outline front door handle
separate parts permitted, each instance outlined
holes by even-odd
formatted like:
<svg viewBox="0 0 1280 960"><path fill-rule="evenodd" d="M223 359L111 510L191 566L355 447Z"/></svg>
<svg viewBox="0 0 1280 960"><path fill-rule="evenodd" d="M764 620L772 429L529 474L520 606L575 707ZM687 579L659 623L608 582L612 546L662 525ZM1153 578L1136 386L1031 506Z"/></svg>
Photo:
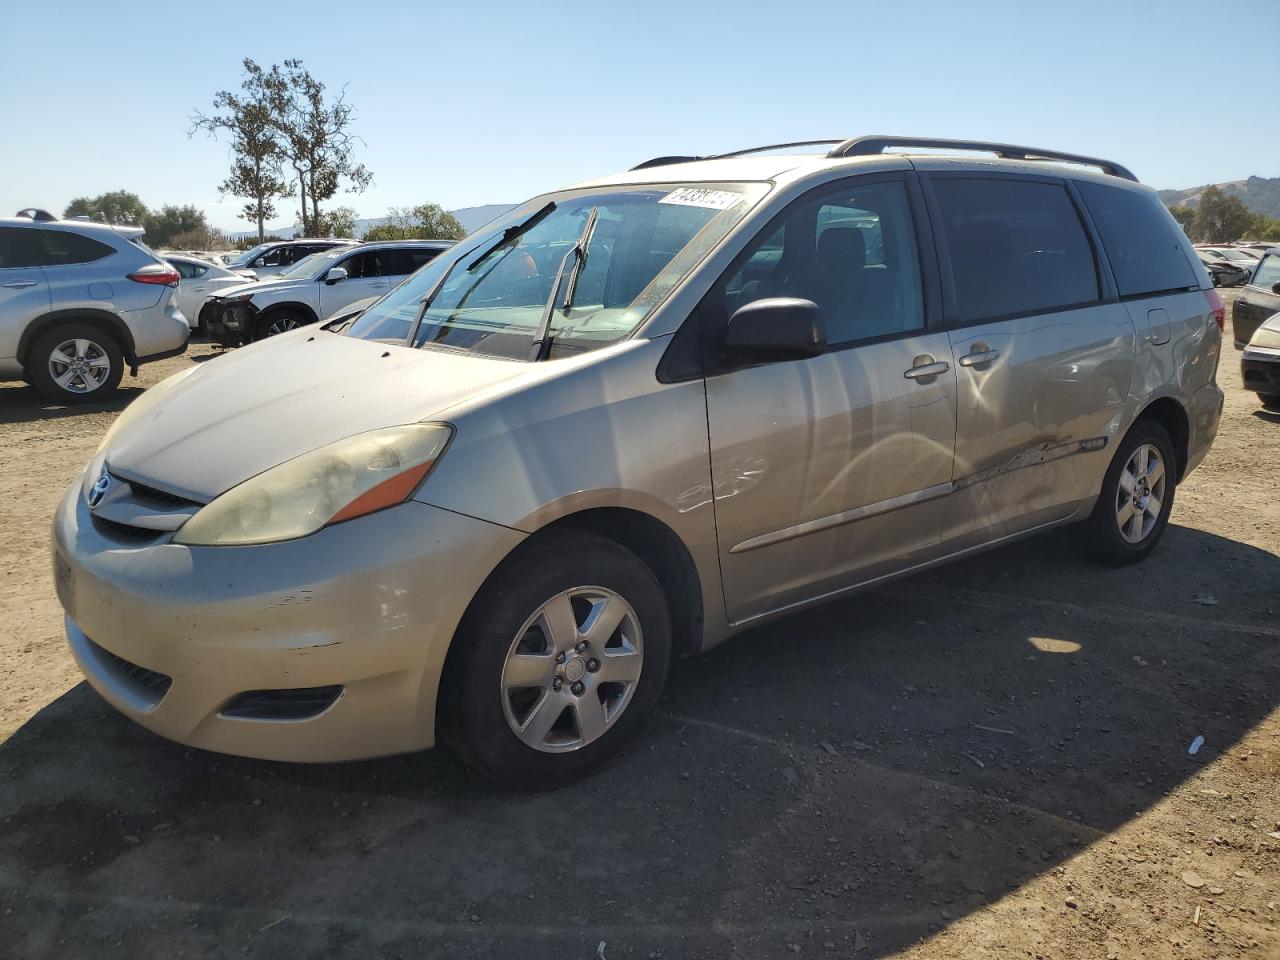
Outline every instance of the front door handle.
<svg viewBox="0 0 1280 960"><path fill-rule="evenodd" d="M0 287L12 289L23 289L35 286L37 281L25 280L15 280L0 284Z"/></svg>
<svg viewBox="0 0 1280 960"><path fill-rule="evenodd" d="M918 358L926 361L916 365L904 372L904 377L915 380L932 378L948 371L950 365L945 361L932 361L932 358Z"/></svg>
<svg viewBox="0 0 1280 960"><path fill-rule="evenodd" d="M999 351L995 349L986 349L982 350L974 350L960 357L958 362L962 366L967 367L971 367L987 363L996 359L999 355Z"/></svg>

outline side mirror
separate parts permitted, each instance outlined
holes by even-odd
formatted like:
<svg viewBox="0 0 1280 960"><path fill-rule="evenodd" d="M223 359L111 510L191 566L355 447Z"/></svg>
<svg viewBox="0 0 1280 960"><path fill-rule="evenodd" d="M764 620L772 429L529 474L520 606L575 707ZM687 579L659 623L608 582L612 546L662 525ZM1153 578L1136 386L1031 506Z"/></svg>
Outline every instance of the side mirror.
<svg viewBox="0 0 1280 960"><path fill-rule="evenodd" d="M734 358L753 363L798 359L819 355L825 351L827 343L825 325L820 309L812 301L796 298L776 297L758 300L742 306L729 318L725 341L726 352Z"/></svg>
<svg viewBox="0 0 1280 960"><path fill-rule="evenodd" d="M1272 285L1271 290L1275 295L1280 295L1280 281L1279 281Z"/></svg>
<svg viewBox="0 0 1280 960"><path fill-rule="evenodd" d="M325 283L332 284L343 280L348 277L348 272L345 268L339 267L335 267L328 270L325 276Z"/></svg>

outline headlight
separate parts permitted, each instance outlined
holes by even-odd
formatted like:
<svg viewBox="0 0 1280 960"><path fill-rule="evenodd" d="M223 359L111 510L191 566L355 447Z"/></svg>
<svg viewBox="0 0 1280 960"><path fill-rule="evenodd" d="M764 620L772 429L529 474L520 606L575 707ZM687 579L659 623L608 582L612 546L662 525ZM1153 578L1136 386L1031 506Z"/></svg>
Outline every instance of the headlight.
<svg viewBox="0 0 1280 960"><path fill-rule="evenodd" d="M324 527L402 503L409 498L440 457L452 436L452 428L446 424L412 424L363 433L328 445L267 470L222 494L188 520L173 538L178 544L214 546L270 543L305 537Z"/></svg>

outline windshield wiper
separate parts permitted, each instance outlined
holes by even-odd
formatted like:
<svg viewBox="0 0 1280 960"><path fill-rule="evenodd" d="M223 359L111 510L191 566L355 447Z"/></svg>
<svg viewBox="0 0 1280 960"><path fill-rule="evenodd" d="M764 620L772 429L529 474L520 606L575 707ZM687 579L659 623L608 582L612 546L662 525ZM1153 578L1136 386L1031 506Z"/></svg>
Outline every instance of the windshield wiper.
<svg viewBox="0 0 1280 960"><path fill-rule="evenodd" d="M520 223L508 227L497 241L471 262L467 268L467 272L473 272L479 264L493 252L508 244L529 230L553 211L557 205L553 202L549 202Z"/></svg>
<svg viewBox="0 0 1280 960"><path fill-rule="evenodd" d="M556 303L570 260L574 261L569 273L567 290L562 308L567 315L576 291L577 281L588 255L588 247L598 220L598 208L592 206L582 232L572 248L566 253L560 264L532 342L530 360L541 361L547 358L554 338L550 331L550 324L556 308Z"/></svg>
<svg viewBox="0 0 1280 960"><path fill-rule="evenodd" d="M553 211L555 207L555 202L549 202L524 220L507 228L499 239L468 265L468 272L473 271L477 265L493 252L525 233ZM425 315L432 302L456 267L465 258L460 256L421 299L417 313L405 342L409 347L413 346ZM467 256L479 249L478 245L467 252Z"/></svg>

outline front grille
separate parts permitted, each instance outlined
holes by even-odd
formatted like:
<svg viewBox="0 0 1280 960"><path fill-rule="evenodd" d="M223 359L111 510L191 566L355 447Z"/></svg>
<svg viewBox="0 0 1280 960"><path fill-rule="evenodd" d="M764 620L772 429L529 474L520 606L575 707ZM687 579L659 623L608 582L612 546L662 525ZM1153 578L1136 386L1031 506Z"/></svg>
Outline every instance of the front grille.
<svg viewBox="0 0 1280 960"><path fill-rule="evenodd" d="M95 514L91 517L95 527L100 531L118 538L136 541L151 541L165 535L166 531L145 528L108 519Z"/></svg>
<svg viewBox="0 0 1280 960"><path fill-rule="evenodd" d="M140 500L151 501L168 506L175 505L184 507L193 506L202 506L199 502L156 488L126 478L120 477L122 481L128 484L134 496Z"/></svg>
<svg viewBox="0 0 1280 960"><path fill-rule="evenodd" d="M172 680L169 676L133 663L88 640L96 653L107 663L119 680L132 688L137 693L157 704L169 690Z"/></svg>
<svg viewBox="0 0 1280 960"><path fill-rule="evenodd" d="M272 690L259 690L243 692L233 697L225 703L219 712L223 717L263 720L303 720L317 716L325 711L338 699L343 689L340 685L318 687Z"/></svg>

